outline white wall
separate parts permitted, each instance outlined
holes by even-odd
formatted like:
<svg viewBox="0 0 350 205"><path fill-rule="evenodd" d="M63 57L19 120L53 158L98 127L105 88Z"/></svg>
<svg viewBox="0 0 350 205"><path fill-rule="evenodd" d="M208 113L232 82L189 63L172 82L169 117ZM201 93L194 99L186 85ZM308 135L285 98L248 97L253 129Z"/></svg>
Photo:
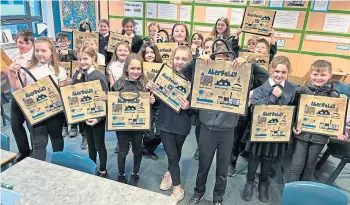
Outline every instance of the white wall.
<svg viewBox="0 0 350 205"><path fill-rule="evenodd" d="M55 37L55 32L54 25L53 14L52 1L50 0L44 0L46 1L41 1L42 11L43 24L44 23L46 23L48 27L48 37L56 38Z"/></svg>

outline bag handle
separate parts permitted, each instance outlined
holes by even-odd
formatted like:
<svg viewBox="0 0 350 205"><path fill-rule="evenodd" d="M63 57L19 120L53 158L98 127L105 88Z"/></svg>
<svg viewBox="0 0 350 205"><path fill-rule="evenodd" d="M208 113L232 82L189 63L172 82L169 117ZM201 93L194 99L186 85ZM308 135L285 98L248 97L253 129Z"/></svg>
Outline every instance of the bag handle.
<svg viewBox="0 0 350 205"><path fill-rule="evenodd" d="M169 34L167 30L162 29L157 32L158 34L162 32L166 34L167 38L167 42L169 42ZM159 39L157 39L157 43L164 43L159 41L161 40Z"/></svg>
<svg viewBox="0 0 350 205"><path fill-rule="evenodd" d="M132 98L128 99L122 96L122 93L124 92L119 92L119 97L124 100L127 101L132 101L140 97L140 93L135 91L133 92L137 94L138 95L134 98Z"/></svg>
<svg viewBox="0 0 350 205"><path fill-rule="evenodd" d="M217 39L213 42L212 47L212 54L210 56L211 59L214 60L215 60L215 55L220 54L226 54L233 55L233 59L237 58L236 57L236 54L233 52L228 44L228 41L224 39L218 38L220 39ZM214 48L217 42L219 42L219 41L224 43L225 46L228 51L224 52L219 52L215 53L214 50Z"/></svg>
<svg viewBox="0 0 350 205"><path fill-rule="evenodd" d="M32 75L32 73L24 67L21 67L22 71L23 69L36 83L37 79ZM24 83L21 77L20 72L17 72L18 78L23 88L24 87L25 87Z"/></svg>

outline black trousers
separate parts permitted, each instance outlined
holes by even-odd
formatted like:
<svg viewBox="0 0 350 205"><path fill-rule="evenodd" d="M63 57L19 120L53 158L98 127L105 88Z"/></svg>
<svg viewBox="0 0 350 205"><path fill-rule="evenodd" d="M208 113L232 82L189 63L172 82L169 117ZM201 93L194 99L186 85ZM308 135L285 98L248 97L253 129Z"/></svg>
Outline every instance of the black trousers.
<svg viewBox="0 0 350 205"><path fill-rule="evenodd" d="M146 137L143 138L143 148L147 150L149 154L150 153L154 153L157 148L162 141L161 140L160 136L158 136L156 135L154 139L151 139L151 140Z"/></svg>
<svg viewBox="0 0 350 205"><path fill-rule="evenodd" d="M84 130L86 123L85 122L81 122L77 124L71 124L71 130L73 128L77 129L79 126L79 133L83 136L85 136L85 131Z"/></svg>
<svg viewBox="0 0 350 205"><path fill-rule="evenodd" d="M195 128L195 133L197 144L198 145L200 133L201 125L197 125Z"/></svg>
<svg viewBox="0 0 350 205"><path fill-rule="evenodd" d="M85 133L86 138L88 146L89 158L93 160L96 164L97 152L99 156L100 167L99 169L100 171L104 171L106 170L107 158L107 152L105 144L105 120L100 120L96 125L92 126L90 126L85 123L84 127Z"/></svg>
<svg viewBox="0 0 350 205"><path fill-rule="evenodd" d="M324 144L319 144L302 140L296 138L295 145L295 149L293 155L292 161L290 166L288 183L289 182L299 181L309 181L314 171L317 161L318 157L322 150L324 146Z"/></svg>
<svg viewBox="0 0 350 205"><path fill-rule="evenodd" d="M254 182L255 176L258 166L260 163L261 161L261 168L259 178L259 183L267 182L268 180L268 176L271 168L272 162L272 158L271 156L261 155L263 156L258 156L250 154L248 165L247 182Z"/></svg>
<svg viewBox="0 0 350 205"><path fill-rule="evenodd" d="M117 135L119 147L118 160L118 170L119 174L125 174L125 166L126 156L128 155L130 142L131 140L132 147L132 151L134 155L134 162L133 173L139 173L139 171L142 159L142 142L143 132L139 131L117 131L116 133Z"/></svg>
<svg viewBox="0 0 350 205"><path fill-rule="evenodd" d="M30 131L33 143L33 158L41 160L45 160L46 158L46 149L48 142L48 141L49 136L51 141L53 152L63 151L64 147L64 140L62 136L63 117L64 117L62 113L61 113L35 125L30 127Z"/></svg>
<svg viewBox="0 0 350 205"><path fill-rule="evenodd" d="M30 147L29 145L26 131L24 127L25 117L22 111L15 100L13 99L11 102L11 127L17 146L20 153L25 154L29 154L30 152ZM30 139L31 141L32 143L32 139Z"/></svg>
<svg viewBox="0 0 350 205"><path fill-rule="evenodd" d="M245 149L245 143L242 143L242 139L244 135L248 125L250 119L249 119L246 117L239 117L239 119L236 127L234 130L234 138L233 145L230 158L230 162L234 167L236 166L239 154Z"/></svg>
<svg viewBox="0 0 350 205"><path fill-rule="evenodd" d="M183 145L187 136L188 135L179 135L171 133L160 131L161 133L161 139L163 143L164 149L167 155L168 161L168 169L171 175L173 186L177 186L181 184L180 173L180 169L179 162L181 158L181 154Z"/></svg>
<svg viewBox="0 0 350 205"><path fill-rule="evenodd" d="M149 131L144 132L143 144L143 148L147 150L149 154L150 153L154 153L154 152L161 142L160 135L160 131L158 128L158 122L159 108L159 104L153 104L151 107L151 130Z"/></svg>
<svg viewBox="0 0 350 205"><path fill-rule="evenodd" d="M213 195L213 201L222 201L226 189L227 177L227 172L229 163L230 155L233 143L234 135L234 129L225 131L217 131L209 130L208 127L202 124L201 127L199 141L198 145L199 147L199 169L197 174L196 185L194 191L196 195L200 197L204 195L208 174L216 151L216 180Z"/></svg>

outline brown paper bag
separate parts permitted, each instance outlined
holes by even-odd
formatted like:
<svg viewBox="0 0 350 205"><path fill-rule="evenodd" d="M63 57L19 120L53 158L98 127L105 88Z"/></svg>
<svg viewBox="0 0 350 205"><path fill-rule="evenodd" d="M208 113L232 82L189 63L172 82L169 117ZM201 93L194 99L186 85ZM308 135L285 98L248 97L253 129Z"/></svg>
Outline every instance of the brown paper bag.
<svg viewBox="0 0 350 205"><path fill-rule="evenodd" d="M63 87L61 89L62 98L65 110L66 117L68 124L73 124L90 119L106 116L106 103L100 98L106 93L102 89L102 87L99 80L94 80L96 81L91 81Z"/></svg>
<svg viewBox="0 0 350 205"><path fill-rule="evenodd" d="M156 43L154 44L158 47L163 63L168 64L166 65L171 66L172 64L171 59L173 58L173 54L174 50L178 47L178 43Z"/></svg>
<svg viewBox="0 0 350 205"><path fill-rule="evenodd" d="M110 32L110 35L108 43L107 50L109 52L114 53L116 44L121 41L123 41L128 42L128 43L131 48L132 42L132 37L127 37L129 36L124 35L114 32Z"/></svg>
<svg viewBox="0 0 350 205"><path fill-rule="evenodd" d="M177 112L181 110L178 98L180 98L187 99L190 93L191 87L191 83L181 74L176 72L168 66L164 63L156 78L153 83L156 85L155 91L153 93L166 104Z"/></svg>
<svg viewBox="0 0 350 205"><path fill-rule="evenodd" d="M154 81L154 80L156 76L160 70L163 64L161 63L144 62L143 63L143 71L148 81Z"/></svg>
<svg viewBox="0 0 350 205"><path fill-rule="evenodd" d="M59 62L60 66L64 68L66 71L68 81L71 81L72 77L72 62Z"/></svg>
<svg viewBox="0 0 350 205"><path fill-rule="evenodd" d="M269 56L268 54L264 54L248 52L239 52L239 56L247 59L247 62L251 63L255 63L260 66L268 70L269 60Z"/></svg>
<svg viewBox="0 0 350 205"><path fill-rule="evenodd" d="M245 12L244 17L241 28L243 32L256 34L265 36L269 36L270 35L269 31L272 27L275 18L276 12L277 11L271 10L259 9L251 7L247 7Z"/></svg>
<svg viewBox="0 0 350 205"><path fill-rule="evenodd" d="M251 142L290 142L290 137L292 133L292 125L295 106L267 105L255 105L253 109L253 114L251 132Z"/></svg>
<svg viewBox="0 0 350 205"><path fill-rule="evenodd" d="M107 130L111 131L112 130L150 130L151 126L151 119L150 92L108 92L108 105L107 126Z"/></svg>
<svg viewBox="0 0 350 205"><path fill-rule="evenodd" d="M83 40L86 36L87 35L91 33L86 32L82 32L75 30L73 30L73 50L78 50L78 48L80 48L83 44L84 43ZM94 34L97 40L97 50L98 52L99 44L99 34L94 32L91 34Z"/></svg>
<svg viewBox="0 0 350 205"><path fill-rule="evenodd" d="M220 61L222 60L212 61L209 65L205 65L204 60L197 58L196 63L195 72L193 80L193 84L191 100L191 108L202 109L221 111L233 113L241 115L245 115L246 113L248 100L251 71L251 64L246 63L242 64L240 68L236 70L233 70L232 65L230 61Z"/></svg>
<svg viewBox="0 0 350 205"><path fill-rule="evenodd" d="M12 94L25 116L30 125L32 126L49 118L60 113L64 110L61 97L57 86L50 75L37 81L34 76L27 70L22 68L24 70L29 73L29 74L36 82L13 92Z"/></svg>
<svg viewBox="0 0 350 205"><path fill-rule="evenodd" d="M335 137L339 135L343 135L345 130L345 122L347 109L348 99L346 98L334 98L321 96L305 95L301 95L299 104L297 128L302 130L302 132L314 133L316 134L329 135Z"/></svg>

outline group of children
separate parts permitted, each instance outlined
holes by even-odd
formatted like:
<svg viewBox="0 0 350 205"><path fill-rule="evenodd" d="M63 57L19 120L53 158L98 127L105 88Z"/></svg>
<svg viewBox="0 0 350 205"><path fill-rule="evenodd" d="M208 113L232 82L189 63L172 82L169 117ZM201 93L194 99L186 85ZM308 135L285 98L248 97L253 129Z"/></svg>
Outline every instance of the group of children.
<svg viewBox="0 0 350 205"><path fill-rule="evenodd" d="M72 84L99 80L104 91L154 91L155 86L153 82L148 82L143 71L143 62L151 62L162 63L162 59L155 43L164 42L177 42L178 46L173 53L171 69L183 74L187 79L193 79L196 58L204 59L207 64L211 61L212 47L218 52L232 51L236 55L220 54L215 55L215 60L232 61L232 69L236 69L248 60L239 56L240 48L238 44L241 31L231 37L229 20L225 18L218 18L210 37L204 39L202 34L196 32L190 38L187 25L180 23L174 25L169 39L161 38L158 32L160 28L158 24L152 23L147 27L151 38L143 41L134 31L135 23L133 19L127 18L122 21L122 34L133 38L131 46L124 42L118 42L113 53L106 52L110 32L108 20L101 20L99 27L99 40L92 34L87 36L78 50L69 50L70 41L66 33L58 33L55 44L50 38L42 37L35 40L32 32L23 29L17 33L16 42L21 54L17 57L9 68L8 76L12 87L17 90L22 88L18 76L18 71L26 86L34 82L20 67L26 67L37 80L50 75L58 86L67 86L68 82L65 70L59 66L59 61L68 61L77 60L79 66L73 69ZM187 202L188 205L197 204L203 198L209 170L216 152L216 179L213 196L213 204L222 204L227 182L227 175L232 176L241 147L249 154L247 180L242 193L242 198L247 201L252 200L254 180L258 165L261 161L261 169L259 179L259 199L264 202L268 201L268 176L273 161L283 156L288 145L287 143L257 143L249 141L249 130L248 126L250 115L243 117L231 113L209 110L191 110L189 99L178 99L182 110L178 113L151 94L150 98L151 108L152 128L149 132L133 131L117 131L118 145L116 151L118 155L118 181L137 186L139 179L139 171L143 155L154 159L158 159L154 151L162 142L168 159L168 167L160 184L161 191L173 188L171 196L180 201L185 197L181 182L179 162L181 158L182 147L191 129L191 117L196 118L196 136L198 148L194 157L200 161L193 197ZM289 58L282 56L274 57L277 51L276 42L271 29L271 43L264 39L253 39L248 41L248 52L268 54L271 60L268 70L255 63L252 64L251 105L297 105L300 94L316 95L332 97L339 97L339 93L335 91L333 83L329 82L332 75L332 64L321 59L313 63L309 71L311 80L306 86L299 87L288 81L291 65ZM295 150L289 174L289 181L310 180L319 154L324 146L328 142L329 136L304 133L293 127ZM33 126L29 126L32 146L32 156L37 159L45 160L48 137L50 137L54 152L63 151L64 145L63 135L77 136L77 125L71 125L70 133L63 114L60 114ZM95 163L98 152L99 159L98 176L109 177L106 169L107 159L107 152L105 144L105 117L79 122L79 130L83 137L82 148L88 147L89 156ZM14 99L11 103L11 126L19 150L18 161L31 154L27 136L23 126L25 118ZM128 182L125 171L125 162L131 145L134 156L134 165L132 173ZM107 76L97 70L97 65L106 65ZM81 28L91 33L91 29L86 29L87 23L83 22ZM347 139L348 133L337 137L343 140ZM215 39L222 39L215 44L213 45ZM228 44L227 49L221 42Z"/></svg>

